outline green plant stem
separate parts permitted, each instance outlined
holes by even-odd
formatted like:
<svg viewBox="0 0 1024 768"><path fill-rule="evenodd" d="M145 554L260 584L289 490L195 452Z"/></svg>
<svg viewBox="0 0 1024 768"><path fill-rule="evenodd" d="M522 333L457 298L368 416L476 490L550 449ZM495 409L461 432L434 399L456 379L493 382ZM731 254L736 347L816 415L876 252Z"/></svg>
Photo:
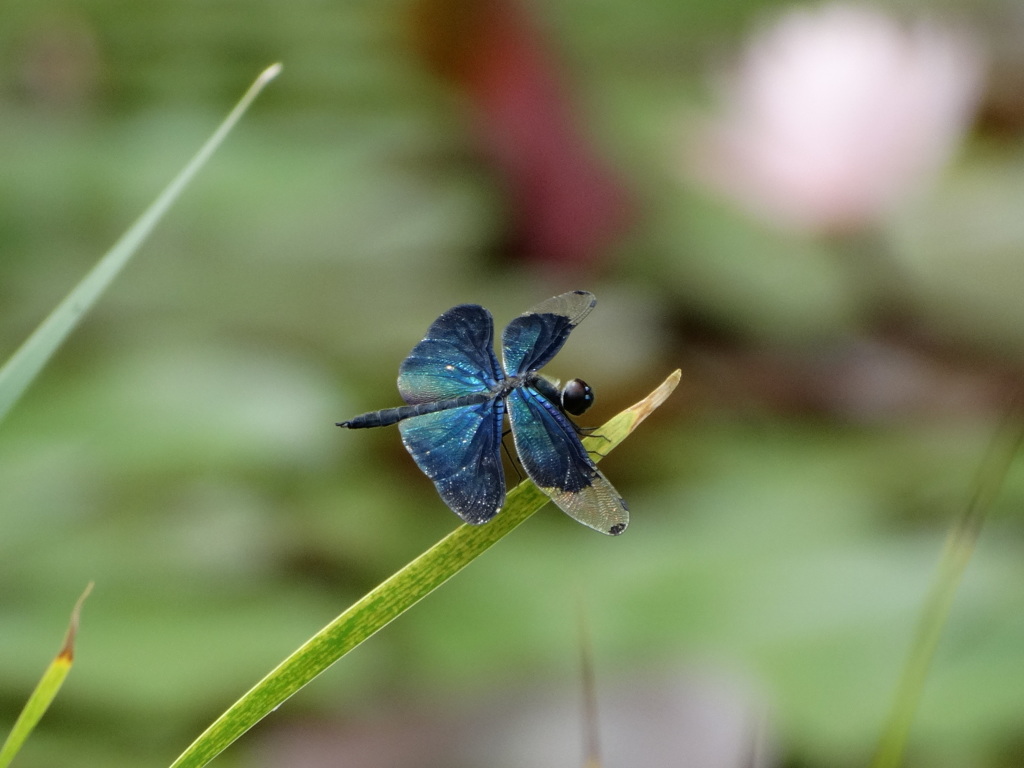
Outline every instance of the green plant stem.
<svg viewBox="0 0 1024 768"><path fill-rule="evenodd" d="M911 726L917 710L932 661L958 587L976 546L985 519L1001 489L1012 462L1024 441L1024 397L1019 391L1015 396L1000 427L994 436L980 468L972 497L960 516L955 520L946 540L937 574L931 586L917 627L909 656L898 684L893 706L871 768L896 768L901 764Z"/></svg>

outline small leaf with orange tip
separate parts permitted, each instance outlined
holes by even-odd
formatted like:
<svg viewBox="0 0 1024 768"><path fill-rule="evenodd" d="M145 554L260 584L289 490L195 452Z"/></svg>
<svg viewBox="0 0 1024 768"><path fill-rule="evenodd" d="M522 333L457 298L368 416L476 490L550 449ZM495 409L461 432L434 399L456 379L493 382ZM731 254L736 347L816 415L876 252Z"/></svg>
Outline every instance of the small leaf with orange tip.
<svg viewBox="0 0 1024 768"><path fill-rule="evenodd" d="M91 582L78 600L72 612L64 642L59 652L47 669L26 703L6 740L0 749L0 768L6 768L17 754L56 696L72 666L74 642L78 629L81 609L93 586Z"/></svg>

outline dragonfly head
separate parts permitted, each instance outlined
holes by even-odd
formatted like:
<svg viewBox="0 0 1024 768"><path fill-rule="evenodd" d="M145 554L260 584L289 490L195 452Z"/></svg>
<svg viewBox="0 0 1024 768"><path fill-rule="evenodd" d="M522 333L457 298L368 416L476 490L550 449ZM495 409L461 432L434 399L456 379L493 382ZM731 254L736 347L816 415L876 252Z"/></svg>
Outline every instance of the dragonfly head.
<svg viewBox="0 0 1024 768"><path fill-rule="evenodd" d="M567 382L562 390L560 398L562 407L567 413L578 416L583 414L593 403L594 395L591 387L579 378Z"/></svg>

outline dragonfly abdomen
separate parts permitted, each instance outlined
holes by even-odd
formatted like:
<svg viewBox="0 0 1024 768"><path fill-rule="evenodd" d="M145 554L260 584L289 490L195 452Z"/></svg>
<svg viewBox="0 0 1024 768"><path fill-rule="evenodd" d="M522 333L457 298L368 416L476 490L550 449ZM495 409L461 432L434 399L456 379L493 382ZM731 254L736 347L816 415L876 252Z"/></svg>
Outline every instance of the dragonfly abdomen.
<svg viewBox="0 0 1024 768"><path fill-rule="evenodd" d="M479 405L492 399L496 394L489 392L479 392L450 399L403 406L365 413L346 421L337 423L337 426L346 427L351 429L379 427L392 425L408 418L450 409L472 405Z"/></svg>

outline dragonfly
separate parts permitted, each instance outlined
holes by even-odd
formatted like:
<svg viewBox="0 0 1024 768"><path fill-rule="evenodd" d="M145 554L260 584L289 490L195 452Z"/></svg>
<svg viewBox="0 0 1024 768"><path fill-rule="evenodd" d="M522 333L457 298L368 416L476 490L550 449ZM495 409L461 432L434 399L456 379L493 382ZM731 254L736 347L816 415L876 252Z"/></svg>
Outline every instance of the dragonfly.
<svg viewBox="0 0 1024 768"><path fill-rule="evenodd" d="M597 299L587 291L572 291L550 298L510 321L502 333L502 365L493 349L494 324L491 312L477 304L464 304L453 307L436 319L399 367L398 390L406 405L365 413L336 425L351 429L382 427L397 423L404 446L420 468L434 484L442 500L465 522L476 526L491 521L504 505L507 488L500 454L506 410L516 450L528 477L570 517L604 534L619 535L628 527L629 515L625 501L598 468L580 439L581 429L569 417L582 415L594 402L593 389L579 378L568 381L564 387L537 372L559 352L573 329L593 310Z"/></svg>

